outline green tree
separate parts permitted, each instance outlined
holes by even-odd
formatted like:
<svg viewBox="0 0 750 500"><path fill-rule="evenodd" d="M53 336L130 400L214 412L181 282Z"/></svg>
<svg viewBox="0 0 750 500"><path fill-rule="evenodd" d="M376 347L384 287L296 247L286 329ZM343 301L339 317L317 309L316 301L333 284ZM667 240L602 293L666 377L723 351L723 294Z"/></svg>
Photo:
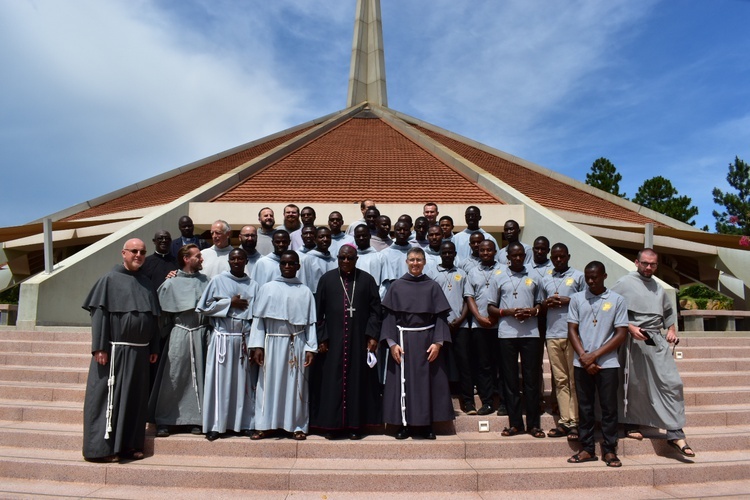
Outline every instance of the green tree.
<svg viewBox="0 0 750 500"><path fill-rule="evenodd" d="M632 201L646 207L683 222L695 225L695 221L690 220L698 214L698 208L691 205L691 198L687 196L677 196L678 192L673 186L671 181L661 176L657 176L647 180L641 185Z"/></svg>
<svg viewBox="0 0 750 500"><path fill-rule="evenodd" d="M615 166L607 158L601 157L592 164L590 172L586 174L586 184L587 184L620 197L626 199L626 194L619 191L619 183L622 179L622 175L618 173Z"/></svg>
<svg viewBox="0 0 750 500"><path fill-rule="evenodd" d="M725 193L718 188L714 188L712 192L715 203L724 207L724 212L713 211L713 215L716 219L716 232L725 234L750 235L750 166L736 156L734 164L730 163L727 177L727 181L730 186L737 190L737 193Z"/></svg>

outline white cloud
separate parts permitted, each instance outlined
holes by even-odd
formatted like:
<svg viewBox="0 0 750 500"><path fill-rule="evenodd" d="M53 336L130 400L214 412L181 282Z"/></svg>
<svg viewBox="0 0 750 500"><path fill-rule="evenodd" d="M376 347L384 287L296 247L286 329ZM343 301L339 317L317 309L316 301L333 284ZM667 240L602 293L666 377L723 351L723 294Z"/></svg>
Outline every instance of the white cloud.
<svg viewBox="0 0 750 500"><path fill-rule="evenodd" d="M50 1L4 3L0 39L0 53L8 70L3 79L0 105L4 115L3 150L16 152L16 164L11 164L5 180L22 189L36 183L34 196L42 198L43 213L34 212L35 217L93 197L219 151L283 129L300 121L303 104L298 93L276 76L271 53L259 40L255 45L259 50L244 54L243 68L230 53L219 51L195 32L192 43L183 43L187 37L163 13L147 2L80 1L74 3ZM14 223L26 222L11 207L19 201L5 199L0 206L1 217Z"/></svg>
<svg viewBox="0 0 750 500"><path fill-rule="evenodd" d="M427 14L423 28L416 27L418 35L439 33L439 37L422 42L421 51L398 70L405 71L411 97L409 104L417 114L431 116L443 123L457 123L460 128L486 129L475 138L512 148L533 142L533 129L544 124L544 117L572 95L606 83L585 79L604 66L612 64L613 46L625 43L637 20L646 14L652 2L612 1L547 2L543 4L518 0L506 2L459 2L437 1Z"/></svg>

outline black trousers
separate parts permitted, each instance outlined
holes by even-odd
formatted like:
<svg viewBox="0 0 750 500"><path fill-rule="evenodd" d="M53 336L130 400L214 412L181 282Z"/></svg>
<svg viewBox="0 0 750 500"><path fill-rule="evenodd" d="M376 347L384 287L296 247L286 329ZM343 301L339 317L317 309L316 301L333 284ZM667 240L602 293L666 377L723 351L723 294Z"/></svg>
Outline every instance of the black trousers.
<svg viewBox="0 0 750 500"><path fill-rule="evenodd" d="M497 344L498 340L498 333L497 328L489 328L489 329L473 327L471 331L474 339L475 350L477 353L479 364L476 383L479 395L483 405L494 406L494 393L499 390L502 394L498 374L499 369L498 352Z"/></svg>
<svg viewBox="0 0 750 500"><path fill-rule="evenodd" d="M460 396L464 404L474 404L474 382L472 362L474 357L474 348L471 335L472 331L468 328L459 328L452 336L452 353L454 357L457 370Z"/></svg>
<svg viewBox="0 0 750 500"><path fill-rule="evenodd" d="M593 456L595 452L594 428L595 424L595 397L598 392L601 409L601 426L603 437L601 448L601 454L616 453L617 443L618 410L617 397L619 379L618 368L608 368L602 369L595 375L590 375L584 368L574 367L574 373L579 410L579 439L584 450Z"/></svg>
<svg viewBox="0 0 750 500"><path fill-rule="evenodd" d="M524 430L521 402L518 363L519 355L521 360L521 370L523 381L523 392L525 401L526 419L526 430L540 428L540 404L539 381L540 362L539 353L541 342L539 338L514 338L510 339L499 339L499 356L503 380L504 398L509 417L509 425L520 430Z"/></svg>

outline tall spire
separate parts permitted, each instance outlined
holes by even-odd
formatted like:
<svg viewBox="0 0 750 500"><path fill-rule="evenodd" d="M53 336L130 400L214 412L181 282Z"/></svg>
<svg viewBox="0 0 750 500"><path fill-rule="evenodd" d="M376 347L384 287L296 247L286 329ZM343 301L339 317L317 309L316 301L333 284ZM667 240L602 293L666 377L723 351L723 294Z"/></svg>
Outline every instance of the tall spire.
<svg viewBox="0 0 750 500"><path fill-rule="evenodd" d="M380 0L357 0L348 91L348 108L365 101L382 106L387 106L387 98L384 50L380 4Z"/></svg>

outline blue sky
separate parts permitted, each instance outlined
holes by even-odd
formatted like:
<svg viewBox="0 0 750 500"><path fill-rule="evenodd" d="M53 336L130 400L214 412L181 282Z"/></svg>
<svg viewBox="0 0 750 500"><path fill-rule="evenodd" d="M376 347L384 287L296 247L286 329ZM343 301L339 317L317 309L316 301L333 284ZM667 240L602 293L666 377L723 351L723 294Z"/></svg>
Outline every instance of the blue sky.
<svg viewBox="0 0 750 500"><path fill-rule="evenodd" d="M0 153L2 180L0 226L22 224L182 165L345 107L355 0L245 0L75 0L15 0L0 3ZM582 181L595 158L609 157L624 177L621 188L631 198L644 180L659 174L671 180L681 195L689 195L700 210L697 226L713 225L711 188L726 188L727 165L737 156L750 162L750 39L747 35L750 0L593 0L549 1L387 0L382 2L389 106Z"/></svg>

